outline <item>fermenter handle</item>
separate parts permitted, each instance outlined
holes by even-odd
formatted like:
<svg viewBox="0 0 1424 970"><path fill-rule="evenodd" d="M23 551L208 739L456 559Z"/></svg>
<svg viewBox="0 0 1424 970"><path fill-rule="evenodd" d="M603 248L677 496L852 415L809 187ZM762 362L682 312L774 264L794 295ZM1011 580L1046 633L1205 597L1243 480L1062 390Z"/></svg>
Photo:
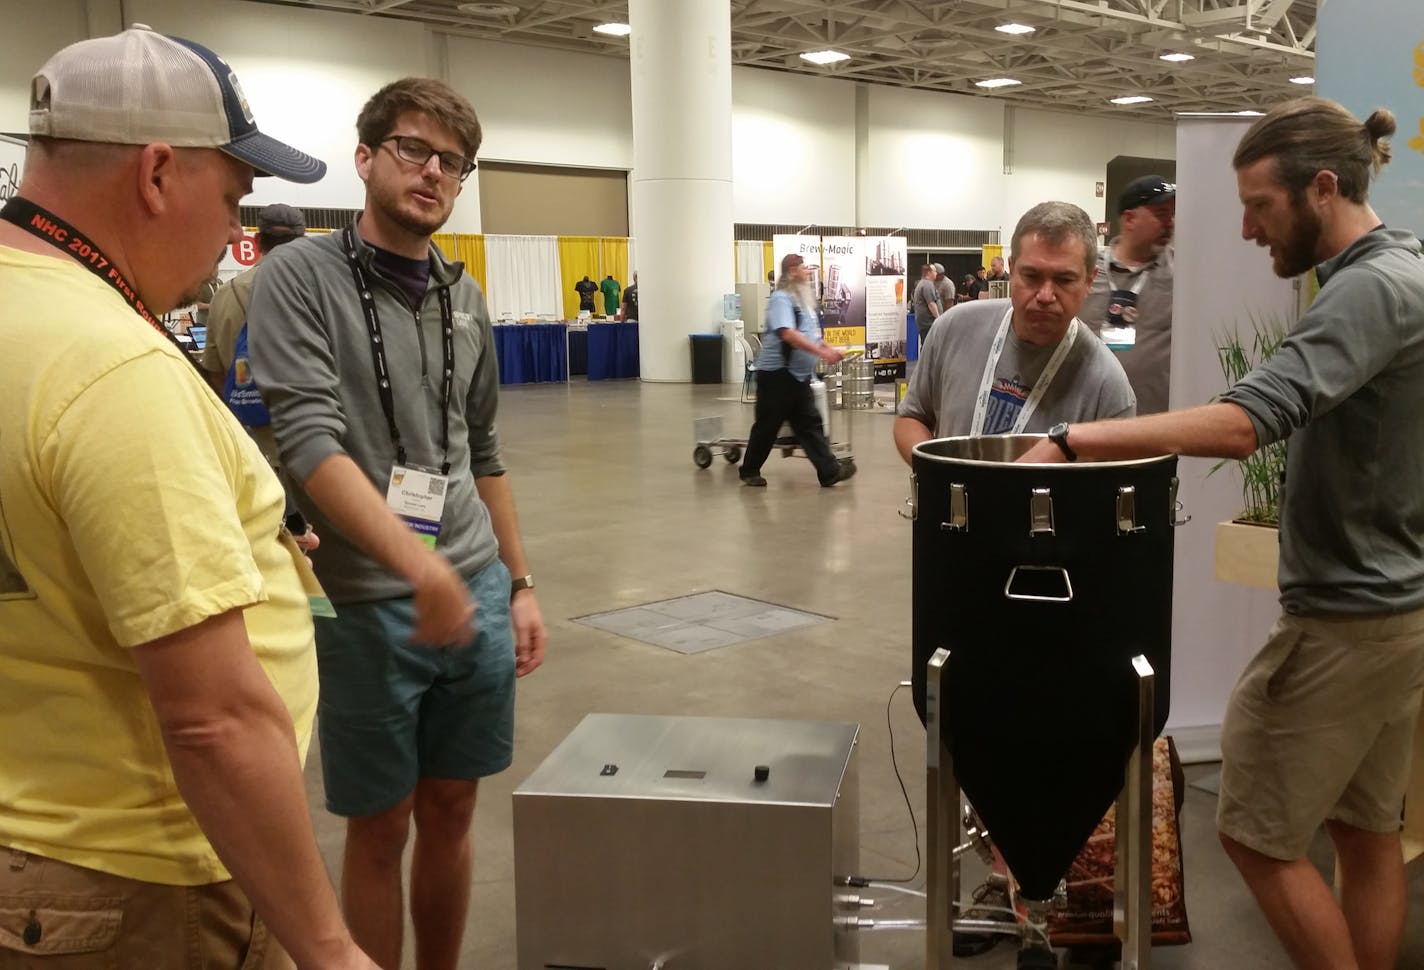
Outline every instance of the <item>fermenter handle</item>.
<svg viewBox="0 0 1424 970"><path fill-rule="evenodd" d="M1022 565L1013 568L1005 585L1004 595L1011 600L1058 603L1068 603L1072 601L1073 595L1070 577L1066 568L1055 566L1040 566ZM1012 592L1014 581L1020 570L1038 572L1053 572L1061 574L1064 588L1064 595L1058 596L1049 596Z"/></svg>

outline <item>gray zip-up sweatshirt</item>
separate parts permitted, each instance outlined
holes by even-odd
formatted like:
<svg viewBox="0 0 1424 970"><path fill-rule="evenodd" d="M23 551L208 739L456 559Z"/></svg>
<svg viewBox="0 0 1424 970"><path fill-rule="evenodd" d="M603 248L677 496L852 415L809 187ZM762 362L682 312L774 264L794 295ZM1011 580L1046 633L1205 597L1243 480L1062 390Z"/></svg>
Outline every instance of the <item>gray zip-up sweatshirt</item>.
<svg viewBox="0 0 1424 970"><path fill-rule="evenodd" d="M396 455L379 397L368 329L338 232L296 241L276 249L264 259L248 312L249 355L255 381L270 412L285 471L296 485L297 504L321 536L321 548L313 555L320 581L334 602L361 602L411 595L408 583L362 552L335 528L299 486L331 454L347 453L385 497ZM453 384L449 414L450 479L437 548L467 578L494 560L498 550L489 515L474 485L475 478L503 472L495 426L499 370L486 302L477 284L432 246L430 284L420 307L412 308L399 288L374 272L371 249L353 232L359 259L372 286L390 373L396 422L408 464L438 469L446 459L441 447L442 336L438 289L449 288L453 313Z"/></svg>
<svg viewBox="0 0 1424 970"><path fill-rule="evenodd" d="M1274 356L1244 378L1221 398L1245 408L1263 445L1290 436L1281 510L1279 580L1283 609L1290 614L1372 614L1400 612L1424 606L1424 354L1424 262L1419 241L1410 233L1377 227L1316 268L1323 288Z"/></svg>

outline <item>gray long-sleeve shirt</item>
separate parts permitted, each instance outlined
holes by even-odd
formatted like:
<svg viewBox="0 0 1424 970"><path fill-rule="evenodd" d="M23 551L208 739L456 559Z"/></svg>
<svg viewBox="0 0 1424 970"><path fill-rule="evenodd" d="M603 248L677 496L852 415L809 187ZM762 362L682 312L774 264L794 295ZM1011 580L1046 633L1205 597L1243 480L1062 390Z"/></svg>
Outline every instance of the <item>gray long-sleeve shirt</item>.
<svg viewBox="0 0 1424 970"><path fill-rule="evenodd" d="M279 247L266 257L249 308L249 354L254 378L270 411L285 469L298 486L329 456L348 454L384 497L397 456L379 397L368 329L338 231ZM437 469L448 459L451 471L437 547L466 578L493 561L499 551L489 515L475 488L475 479L504 471L495 426L499 381L493 333L485 301L478 285L432 246L430 283L420 307L412 308L399 288L374 271L371 248L354 233L357 254L374 294L392 386L395 419L408 464ZM409 595L411 587L345 538L298 487L298 504L321 536L321 548L314 556L319 577L334 602L361 602ZM441 447L442 336L439 289L449 288L453 313L453 385L449 407L449 458Z"/></svg>
<svg viewBox="0 0 1424 970"><path fill-rule="evenodd" d="M1244 378L1221 398L1245 408L1262 445L1289 436L1286 479L1281 504L1279 582L1283 609L1290 614L1371 614L1400 612L1424 606L1424 362L1424 257L1418 240L1409 232L1376 228L1318 267L1322 290L1273 357Z"/></svg>

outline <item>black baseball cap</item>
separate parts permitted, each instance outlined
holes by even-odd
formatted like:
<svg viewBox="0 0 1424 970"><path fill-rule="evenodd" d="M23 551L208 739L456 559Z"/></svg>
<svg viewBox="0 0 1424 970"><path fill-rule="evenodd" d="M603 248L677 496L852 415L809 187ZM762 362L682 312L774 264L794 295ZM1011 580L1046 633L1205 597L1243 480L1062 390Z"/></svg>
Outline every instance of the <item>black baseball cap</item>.
<svg viewBox="0 0 1424 970"><path fill-rule="evenodd" d="M1162 203L1175 199L1176 186L1161 176L1153 174L1140 177L1130 182L1120 195L1119 202L1119 213L1142 206Z"/></svg>
<svg viewBox="0 0 1424 970"><path fill-rule="evenodd" d="M259 211L256 222L258 231L266 235L281 238L295 238L305 234L306 228L302 211L289 205L274 202L264 207Z"/></svg>

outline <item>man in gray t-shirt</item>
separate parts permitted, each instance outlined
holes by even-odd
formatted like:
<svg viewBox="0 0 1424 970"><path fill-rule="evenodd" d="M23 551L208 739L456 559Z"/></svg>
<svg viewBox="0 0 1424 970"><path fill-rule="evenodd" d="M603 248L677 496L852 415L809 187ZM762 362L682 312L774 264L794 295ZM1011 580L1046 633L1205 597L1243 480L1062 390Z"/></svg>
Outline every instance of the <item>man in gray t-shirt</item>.
<svg viewBox="0 0 1424 970"><path fill-rule="evenodd" d="M921 270L921 277L912 294L911 304L921 345L923 344L932 324L945 308L940 306L932 264L926 264Z"/></svg>
<svg viewBox="0 0 1424 970"><path fill-rule="evenodd" d="M946 273L943 264L934 263L933 267L936 274L936 289L938 297L938 304L942 314L954 306L956 302L956 288L953 282Z"/></svg>
<svg viewBox="0 0 1424 970"><path fill-rule="evenodd" d="M895 445L908 463L914 445L927 439L957 435L1044 432L1058 422L1134 416L1136 402L1126 375L1108 347L1075 318L1093 278L1097 258L1095 228L1084 211L1067 203L1047 202L1033 208L1019 221L1012 240L1011 300L986 300L958 305L934 322L895 421Z"/></svg>

